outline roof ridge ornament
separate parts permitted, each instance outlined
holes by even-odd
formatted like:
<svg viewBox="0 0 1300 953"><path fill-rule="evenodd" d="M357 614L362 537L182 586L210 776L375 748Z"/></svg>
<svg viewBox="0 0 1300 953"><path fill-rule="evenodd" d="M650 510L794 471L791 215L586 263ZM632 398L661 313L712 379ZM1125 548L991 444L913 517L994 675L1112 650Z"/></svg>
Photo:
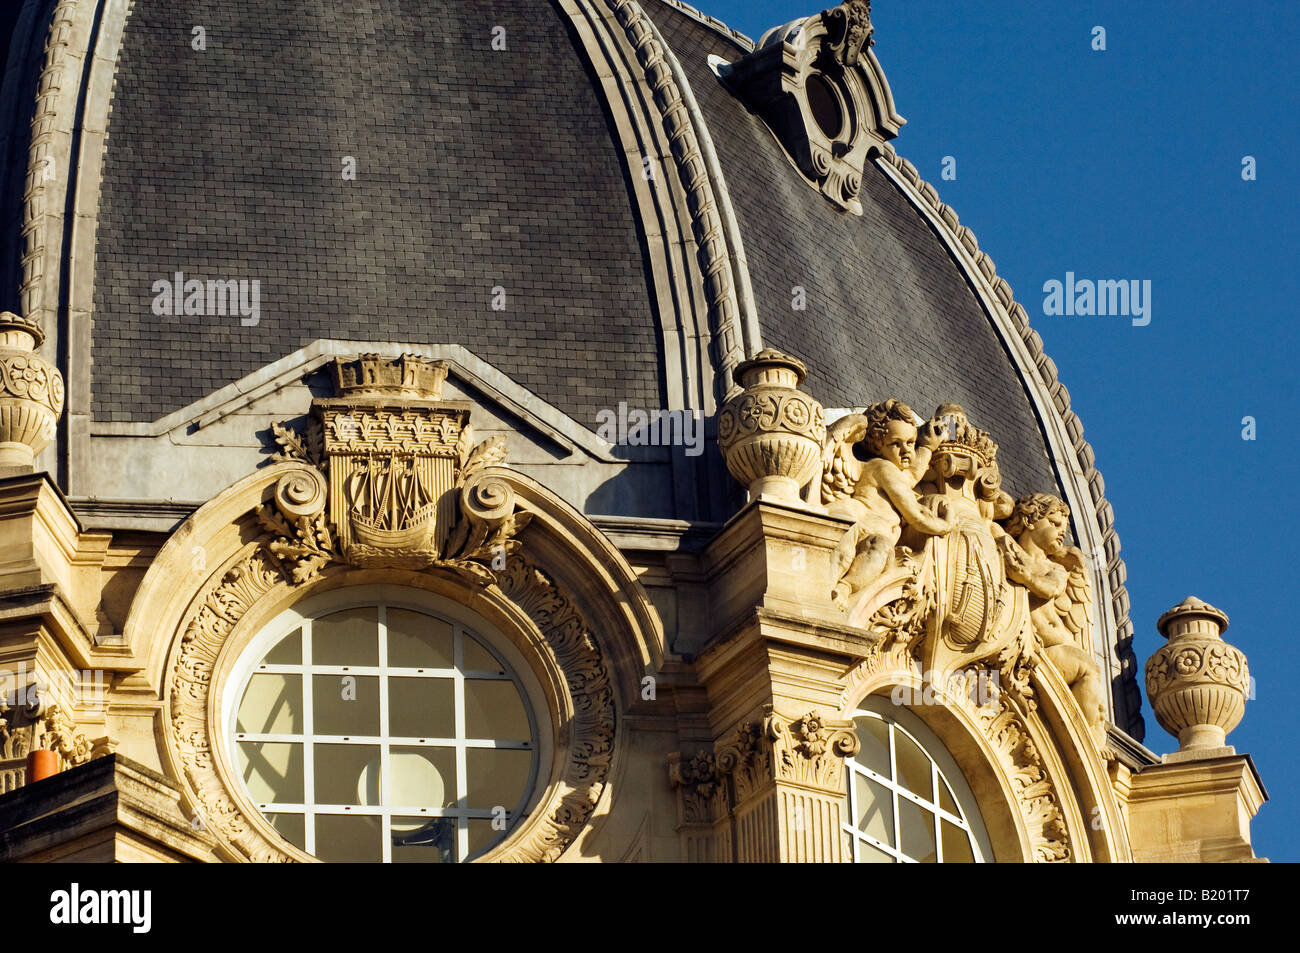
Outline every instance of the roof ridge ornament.
<svg viewBox="0 0 1300 953"><path fill-rule="evenodd" d="M895 136L905 120L897 114L887 79L870 49L875 41L868 0L847 0L839 6L767 31L754 51L731 64L719 66L717 72L734 94L764 120L799 170L837 207L859 215L863 213L860 198L865 164Z"/></svg>
<svg viewBox="0 0 1300 953"><path fill-rule="evenodd" d="M870 20L871 9L869 0L847 0L834 9L823 12L822 16L835 25L839 32L838 39L829 41L828 45L834 51L839 62L846 67L855 67L864 49L874 45L874 28Z"/></svg>

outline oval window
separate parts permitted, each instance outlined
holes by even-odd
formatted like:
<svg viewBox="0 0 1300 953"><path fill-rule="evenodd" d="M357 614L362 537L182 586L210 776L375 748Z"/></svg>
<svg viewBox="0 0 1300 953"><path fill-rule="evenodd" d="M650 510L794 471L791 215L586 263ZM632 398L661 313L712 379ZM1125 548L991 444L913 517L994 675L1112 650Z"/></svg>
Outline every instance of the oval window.
<svg viewBox="0 0 1300 953"><path fill-rule="evenodd" d="M538 771L537 731L526 691L487 637L455 620L391 604L371 604L295 621L292 630L276 635L237 683L228 735L247 796L286 841L321 860L349 862L444 863L471 860L501 841L521 818Z"/></svg>
<svg viewBox="0 0 1300 953"><path fill-rule="evenodd" d="M814 73L808 76L805 85L805 90L812 115L819 128L830 139L836 139L844 128L844 113L839 94L823 76Z"/></svg>

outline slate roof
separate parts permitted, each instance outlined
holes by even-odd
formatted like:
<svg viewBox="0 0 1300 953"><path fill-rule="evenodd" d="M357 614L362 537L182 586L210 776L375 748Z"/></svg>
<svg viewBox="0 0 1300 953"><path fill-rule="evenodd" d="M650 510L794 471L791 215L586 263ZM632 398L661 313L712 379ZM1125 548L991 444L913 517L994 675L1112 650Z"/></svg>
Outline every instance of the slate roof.
<svg viewBox="0 0 1300 953"><path fill-rule="evenodd" d="M566 21L552 3L360 0L350 5L263 0L252 18L245 7L220 0L134 3L119 56L103 172L94 295L92 411L98 421L148 421L163 416L319 338L462 344L580 422L592 427L602 407L664 405L662 346L655 326L644 246L606 107ZM706 64L711 52L735 60L743 49L727 32L660 0L643 0L690 80L716 146L742 231L766 346L787 350L809 364L807 388L828 406L859 406L887 396L903 397L921 414L955 400L998 439L1007 488L1015 493L1057 487L1041 430L1008 355L941 241L883 173L869 165L860 218L836 210L803 181L766 127L723 88ZM245 328L236 316L156 316L153 283L179 271L189 278L259 280L261 321ZM794 287L807 289L807 311L791 308ZM3 293L16 300L14 268L5 268ZM7 229L4 261L15 266L14 229ZM507 311L491 309L496 286L506 289ZM206 30L206 50L190 46L195 24ZM494 26L505 27L506 51L492 49ZM342 178L344 156L356 157L356 180Z"/></svg>
<svg viewBox="0 0 1300 953"><path fill-rule="evenodd" d="M632 406L662 407L659 351L641 242L604 108L561 17L550 4L509 0L403 3L363 0L346 4L261 0L254 6L223 0L140 1L132 6L119 59L104 168L95 285L93 412L98 421L144 421L163 416L318 338L462 344L593 429L597 410L627 399ZM260 280L260 323L244 328L237 318L154 316L152 284L179 271L188 278ZM506 51L492 49L492 26L505 25ZM206 51L191 49L191 29L206 28ZM356 180L343 180L343 157L356 157ZM492 310L493 288L505 288L507 310Z"/></svg>
<svg viewBox="0 0 1300 953"><path fill-rule="evenodd" d="M1035 491L1060 492L1040 428L1023 384L1012 370L1009 356L967 283L928 224L879 169L869 163L864 178L861 218L837 210L803 180L767 127L726 90L707 65L710 53L732 61L744 53L736 43L671 5L649 0L644 4L682 64L707 121L738 216L757 303L764 345L798 356L810 367L805 387L829 407L855 407L888 397L900 397L926 418L943 402L962 403L974 424L993 433L1006 486L1013 495ZM795 286L807 290L806 312L793 310Z"/></svg>

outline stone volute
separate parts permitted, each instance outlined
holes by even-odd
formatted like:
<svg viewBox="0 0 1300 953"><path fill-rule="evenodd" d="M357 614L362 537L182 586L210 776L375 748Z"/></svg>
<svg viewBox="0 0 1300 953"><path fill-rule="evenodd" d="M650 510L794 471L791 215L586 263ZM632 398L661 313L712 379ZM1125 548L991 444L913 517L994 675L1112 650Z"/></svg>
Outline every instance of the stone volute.
<svg viewBox="0 0 1300 953"><path fill-rule="evenodd" d="M0 473L34 470L35 456L51 442L64 404L64 383L58 369L33 353L45 337L38 326L10 312L2 312L0 316Z"/></svg>
<svg viewBox="0 0 1300 953"><path fill-rule="evenodd" d="M1179 740L1179 751L1164 758L1168 762L1235 754L1235 750L1226 744L1226 735L1241 722L1250 681L1245 654L1220 638L1229 623L1227 614L1195 597L1190 597L1161 616L1156 625L1168 642L1149 658L1146 667L1146 689L1159 724Z"/></svg>
<svg viewBox="0 0 1300 953"><path fill-rule="evenodd" d="M747 486L752 500L765 500L803 506L799 491L817 475L826 433L823 405L797 388L807 374L803 362L767 348L735 368L735 380L744 390L722 406L718 421L718 438L728 469L739 482Z"/></svg>

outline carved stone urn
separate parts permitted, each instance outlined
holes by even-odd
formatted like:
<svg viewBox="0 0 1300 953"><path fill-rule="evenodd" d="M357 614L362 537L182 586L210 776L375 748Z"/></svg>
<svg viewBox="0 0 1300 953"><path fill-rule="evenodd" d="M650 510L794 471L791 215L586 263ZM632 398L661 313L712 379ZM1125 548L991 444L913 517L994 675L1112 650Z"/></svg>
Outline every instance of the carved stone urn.
<svg viewBox="0 0 1300 953"><path fill-rule="evenodd" d="M64 404L64 383L60 373L54 366L33 353L44 337L40 327L10 312L2 312L0 316L0 469L15 467L30 470L34 467L35 456L51 442Z"/></svg>
<svg viewBox="0 0 1300 953"><path fill-rule="evenodd" d="M800 489L813 479L820 465L826 431L824 410L820 403L797 388L807 374L803 362L768 348L735 368L735 380L744 390L722 406L718 421L718 438L728 469L737 480L748 487L752 499L762 499L801 505Z"/></svg>
<svg viewBox="0 0 1300 953"><path fill-rule="evenodd" d="M1245 654L1222 640L1221 635L1229 623L1227 614L1195 597L1190 597L1161 616L1156 625L1168 641L1146 661L1146 688L1159 724L1179 740L1179 751L1165 760L1178 760L1235 753L1226 743L1226 735L1241 721L1250 681Z"/></svg>

